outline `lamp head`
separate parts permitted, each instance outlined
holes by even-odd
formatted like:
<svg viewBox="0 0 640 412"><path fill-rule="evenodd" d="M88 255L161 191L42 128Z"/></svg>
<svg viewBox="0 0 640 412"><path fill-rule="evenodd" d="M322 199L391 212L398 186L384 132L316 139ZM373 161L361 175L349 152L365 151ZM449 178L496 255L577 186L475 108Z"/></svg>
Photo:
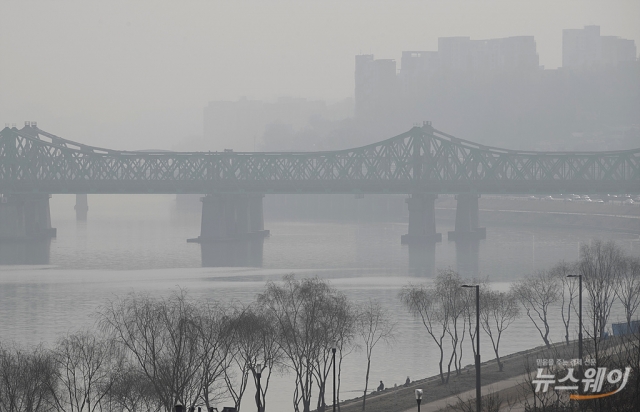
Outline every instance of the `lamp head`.
<svg viewBox="0 0 640 412"><path fill-rule="evenodd" d="M261 374L262 370L262 365L260 364L256 364L256 372L257 374Z"/></svg>
<svg viewBox="0 0 640 412"><path fill-rule="evenodd" d="M421 389L417 389L416 388L415 393L416 400L421 400L423 395L423 390Z"/></svg>

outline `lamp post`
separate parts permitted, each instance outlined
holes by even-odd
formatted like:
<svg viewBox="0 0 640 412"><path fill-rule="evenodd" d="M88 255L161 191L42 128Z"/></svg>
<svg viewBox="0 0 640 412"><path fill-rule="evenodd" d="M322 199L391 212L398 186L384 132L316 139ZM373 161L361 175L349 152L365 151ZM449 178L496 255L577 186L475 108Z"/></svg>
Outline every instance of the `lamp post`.
<svg viewBox="0 0 640 412"><path fill-rule="evenodd" d="M180 401L178 400L174 406L175 412L184 412L184 407Z"/></svg>
<svg viewBox="0 0 640 412"><path fill-rule="evenodd" d="M583 328L582 321L582 275L568 275L567 278L573 278L577 277L579 280L579 322L578 343L579 347L578 348L578 356L580 360L579 366L582 373L583 367L582 369L583 356L583 337L582 332Z"/></svg>
<svg viewBox="0 0 640 412"><path fill-rule="evenodd" d="M482 405L481 394L481 374L480 369L481 365L480 354L480 306L479 289L479 285L462 285L462 287L469 288L476 288L476 353L475 357L476 379L476 406L477 412L481 412Z"/></svg>
<svg viewBox="0 0 640 412"><path fill-rule="evenodd" d="M418 412L420 412L420 407L423 394L423 390L421 389L416 389L415 391L415 395L418 407Z"/></svg>
<svg viewBox="0 0 640 412"><path fill-rule="evenodd" d="M332 356L333 376L333 412L336 412L336 370L335 366L336 346L335 342L331 350L332 352Z"/></svg>
<svg viewBox="0 0 640 412"><path fill-rule="evenodd" d="M258 412L262 412L261 397L261 379L262 365L257 363L256 368L257 385L256 400L257 404Z"/></svg>

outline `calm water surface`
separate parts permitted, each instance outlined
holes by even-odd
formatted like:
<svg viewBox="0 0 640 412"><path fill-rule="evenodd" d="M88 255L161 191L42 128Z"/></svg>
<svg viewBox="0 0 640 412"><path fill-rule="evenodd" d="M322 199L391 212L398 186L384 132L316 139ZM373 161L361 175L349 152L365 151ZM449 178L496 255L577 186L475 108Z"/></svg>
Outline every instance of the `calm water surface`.
<svg viewBox="0 0 640 412"><path fill-rule="evenodd" d="M184 240L199 235L200 214L176 213L172 196L90 196L89 220L85 223L76 223L73 212L74 196L53 196L51 204L53 225L58 228L57 238L48 245L0 245L0 332L4 342L12 340L22 344L52 344L64 333L93 325L93 312L101 303L133 291L163 296L181 287L197 298L249 303L263 290L266 280L279 280L286 273L325 278L355 301L377 298L387 307L398 325L397 341L391 346L376 346L371 370L370 389L382 379L387 387L403 383L408 375L413 380L438 373L436 347L421 326L399 305L398 293L405 284L431 281L439 269L453 268L466 276L488 278L496 288L507 289L510 283L535 271L548 268L560 260L577 260L580 243L595 238L616 240L631 253L638 254L640 247L639 236L614 232L527 227L487 227L487 240L466 244L444 241L434 246L408 247L400 244L400 236L406 232L406 223L265 221L272 235L261 244L209 246L203 249L197 244L189 244ZM504 333L500 352L507 354L541 344L541 338L523 317ZM344 360L342 398L358 397L363 389L366 364L362 353L353 353ZM289 411L294 381L286 376L276 376L272 381L267 407L273 411ZM561 340L560 318L554 317L553 340ZM437 221L438 230L444 234L453 228L452 221ZM483 359L492 359L488 337L483 342ZM470 348L466 347L465 364L471 364ZM253 398L249 394L244 402L251 403ZM617 310L612 317L622 319Z"/></svg>

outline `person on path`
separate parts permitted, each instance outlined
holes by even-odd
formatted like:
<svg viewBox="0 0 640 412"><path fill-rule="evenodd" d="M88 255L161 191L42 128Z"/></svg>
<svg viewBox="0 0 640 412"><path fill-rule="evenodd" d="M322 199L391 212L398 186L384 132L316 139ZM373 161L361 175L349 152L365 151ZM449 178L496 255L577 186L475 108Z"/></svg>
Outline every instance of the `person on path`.
<svg viewBox="0 0 640 412"><path fill-rule="evenodd" d="M384 389L384 385L381 379L380 384L377 389L377 391L383 391Z"/></svg>

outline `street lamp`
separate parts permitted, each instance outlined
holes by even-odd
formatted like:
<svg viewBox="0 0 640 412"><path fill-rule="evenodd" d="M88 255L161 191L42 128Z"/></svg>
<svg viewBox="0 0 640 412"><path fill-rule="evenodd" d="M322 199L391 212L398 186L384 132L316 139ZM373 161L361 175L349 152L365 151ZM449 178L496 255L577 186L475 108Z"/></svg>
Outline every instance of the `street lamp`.
<svg viewBox="0 0 640 412"><path fill-rule="evenodd" d="M579 278L579 321L578 344L579 345L578 352L579 350L578 356L580 360L579 367L580 365L580 371L582 371L583 353L583 337L582 332L583 328L582 323L582 275L568 275L567 278Z"/></svg>
<svg viewBox="0 0 640 412"><path fill-rule="evenodd" d="M418 407L418 412L420 412L420 407L422 399L423 394L423 390L421 389L416 389L415 391L415 395Z"/></svg>
<svg viewBox="0 0 640 412"><path fill-rule="evenodd" d="M258 410L258 412L262 412L261 397L261 379L262 365L257 363L256 367L257 387L256 398Z"/></svg>
<svg viewBox="0 0 640 412"><path fill-rule="evenodd" d="M174 407L175 411L176 412L184 412L184 407L180 401L178 400Z"/></svg>
<svg viewBox="0 0 640 412"><path fill-rule="evenodd" d="M334 342L332 349L331 347L332 355L333 376L333 412L336 412L336 371L335 364L336 348L337 344Z"/></svg>
<svg viewBox="0 0 640 412"><path fill-rule="evenodd" d="M475 357L476 379L476 406L477 412L481 412L482 405L481 404L481 374L480 369L481 365L480 354L480 312L479 285L466 285L466 284L461 287L470 288L476 288L476 353Z"/></svg>

